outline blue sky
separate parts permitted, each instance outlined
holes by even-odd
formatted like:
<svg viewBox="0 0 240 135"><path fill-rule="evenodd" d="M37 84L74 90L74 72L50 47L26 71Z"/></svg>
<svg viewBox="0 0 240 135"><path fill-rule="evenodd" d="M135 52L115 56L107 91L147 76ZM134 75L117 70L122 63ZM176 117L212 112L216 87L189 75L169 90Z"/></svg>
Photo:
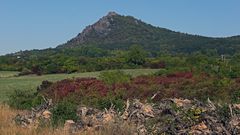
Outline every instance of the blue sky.
<svg viewBox="0 0 240 135"><path fill-rule="evenodd" d="M153 25L187 33L207 36L220 37L224 36L240 35L240 0L150 0L80 0L40 0L36 1L32 0L0 0L0 54L4 54L14 52L21 50L38 49L54 47L65 42L75 36L82 31L84 27L93 23L110 11L115 11L120 14L133 16Z"/></svg>

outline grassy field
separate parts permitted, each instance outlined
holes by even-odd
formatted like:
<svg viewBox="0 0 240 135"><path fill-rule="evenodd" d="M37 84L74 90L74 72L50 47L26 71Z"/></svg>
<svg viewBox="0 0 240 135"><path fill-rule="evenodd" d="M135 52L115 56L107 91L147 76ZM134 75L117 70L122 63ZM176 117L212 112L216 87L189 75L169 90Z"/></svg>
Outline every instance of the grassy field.
<svg viewBox="0 0 240 135"><path fill-rule="evenodd" d="M38 76L34 75L24 76L17 77L13 76L17 74L17 72L16 72L0 71L0 102L5 101L7 100L7 96L12 92L15 90L31 90L35 91L38 85L39 86L43 80L56 81L68 78L85 77L99 77L97 76L101 73L99 72L88 72L84 73L64 74L55 74ZM133 76L137 76L142 75L152 74L157 71L159 71L156 69L126 69L128 70L123 70L124 72Z"/></svg>
<svg viewBox="0 0 240 135"><path fill-rule="evenodd" d="M20 72L8 71L0 71L0 78L12 77L18 74Z"/></svg>

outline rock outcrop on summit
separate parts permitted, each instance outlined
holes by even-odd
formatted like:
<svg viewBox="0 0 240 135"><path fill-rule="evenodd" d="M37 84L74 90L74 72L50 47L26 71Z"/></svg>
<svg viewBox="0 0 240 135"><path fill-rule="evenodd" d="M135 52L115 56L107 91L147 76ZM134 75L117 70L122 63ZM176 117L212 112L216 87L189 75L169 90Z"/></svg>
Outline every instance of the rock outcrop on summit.
<svg viewBox="0 0 240 135"><path fill-rule="evenodd" d="M78 44L84 43L89 41L89 37L91 37L91 34L96 34L97 37L102 38L106 37L109 33L111 30L111 25L112 25L114 20L113 17L113 16L117 16L118 14L114 12L109 12L107 16L102 17L99 21L92 25L87 26L83 31L84 32L80 33L74 38L67 43L71 43L69 44L73 43Z"/></svg>

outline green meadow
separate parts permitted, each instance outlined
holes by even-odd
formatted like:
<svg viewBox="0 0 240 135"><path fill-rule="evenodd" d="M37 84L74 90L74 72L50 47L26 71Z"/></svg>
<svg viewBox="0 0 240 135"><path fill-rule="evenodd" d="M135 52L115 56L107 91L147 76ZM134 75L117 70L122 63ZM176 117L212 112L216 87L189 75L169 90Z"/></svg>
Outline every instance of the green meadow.
<svg viewBox="0 0 240 135"><path fill-rule="evenodd" d="M57 81L69 78L86 77L99 77L97 76L101 73L99 72L87 72L83 73L63 74L54 74L38 76L34 75L20 76L15 76L19 73L18 72L2 71L0 71L0 102L8 100L7 99L8 95L12 93L15 90L30 90L35 91L37 87L41 84L42 81L46 80L55 82L56 81ZM129 74L134 77L135 76L143 75L147 75L155 73L159 69L127 69L125 70L121 70L123 71L128 74ZM102 71L100 72L105 72L103 71Z"/></svg>

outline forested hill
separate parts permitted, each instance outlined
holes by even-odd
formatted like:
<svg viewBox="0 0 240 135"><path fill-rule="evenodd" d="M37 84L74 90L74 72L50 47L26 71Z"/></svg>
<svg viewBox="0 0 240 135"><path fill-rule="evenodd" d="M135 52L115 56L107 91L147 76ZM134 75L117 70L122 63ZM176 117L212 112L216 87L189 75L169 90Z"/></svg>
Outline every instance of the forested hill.
<svg viewBox="0 0 240 135"><path fill-rule="evenodd" d="M65 73L108 70L111 69L150 68L179 67L178 63L183 63L182 67L189 67L203 64L205 68L211 69L211 72L215 72L215 68L219 66L219 58L232 62L232 64L225 64L230 67L224 67L224 73L231 74L236 69L238 73L234 73L235 76L240 75L239 66L240 58L240 36L237 36L225 38L214 38L187 34L173 31L163 28L155 27L133 17L120 15L114 12L110 12L94 24L87 27L79 34L74 38L70 40L66 43L55 48L40 50L23 51L3 56L0 56L0 70L7 71L20 71L22 75L31 74ZM225 57L220 57L220 55Z"/></svg>
<svg viewBox="0 0 240 135"><path fill-rule="evenodd" d="M184 33L176 32L163 28L153 26L135 18L130 16L123 16L118 14L114 12L109 12L108 14L92 25L88 26L80 33L74 38L70 40L66 43L57 48L72 48L82 46L90 46L99 47L103 49L126 49L133 44L137 44L142 46L146 49L150 51L157 51L173 53L189 53L197 51L204 51L212 49L216 50L220 54L232 54L239 50L240 50L240 36L237 36L225 38L214 38L188 34Z"/></svg>

